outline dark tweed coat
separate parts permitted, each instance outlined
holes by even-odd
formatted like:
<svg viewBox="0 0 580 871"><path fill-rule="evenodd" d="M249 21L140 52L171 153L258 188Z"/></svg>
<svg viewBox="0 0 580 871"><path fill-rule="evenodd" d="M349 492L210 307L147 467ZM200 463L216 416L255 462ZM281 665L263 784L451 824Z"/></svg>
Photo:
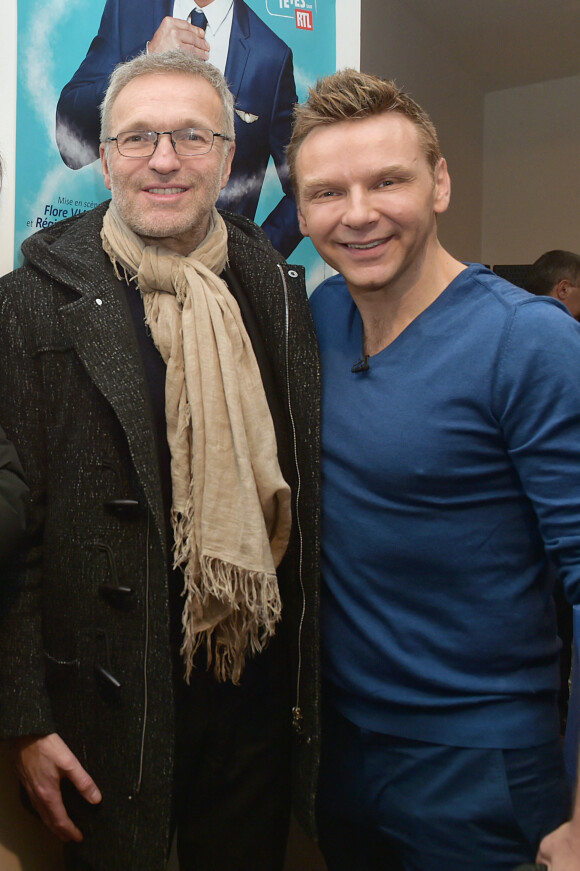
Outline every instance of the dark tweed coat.
<svg viewBox="0 0 580 871"><path fill-rule="evenodd" d="M162 870L168 849L173 756L173 713L165 520L151 408L124 289L100 245L103 206L34 235L22 246L28 264L0 281L0 420L17 446L31 491L29 539L0 594L0 734L4 737L58 731L96 781L105 796L101 805L92 809L72 793L66 797L71 814L86 836L81 849L99 871ZM316 342L301 273L284 265L257 227L245 219L228 215L229 265L245 296L240 303L252 339L259 330L265 354L258 358L273 411L284 474L293 487L295 516L292 546L279 571L285 621L297 678L296 780L299 816L311 824L317 753L318 654L314 631L318 601L318 500L319 396Z"/></svg>

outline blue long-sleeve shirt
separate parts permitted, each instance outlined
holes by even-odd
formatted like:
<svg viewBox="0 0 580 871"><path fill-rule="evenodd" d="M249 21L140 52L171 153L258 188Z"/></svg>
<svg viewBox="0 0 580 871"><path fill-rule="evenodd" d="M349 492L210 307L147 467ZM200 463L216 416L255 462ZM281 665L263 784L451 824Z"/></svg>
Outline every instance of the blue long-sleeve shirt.
<svg viewBox="0 0 580 871"><path fill-rule="evenodd" d="M326 689L343 714L365 729L460 746L515 747L535 745L558 735L557 699L559 650L546 554L556 563L570 599L580 602L580 327L557 302L521 291L479 265L471 265L389 346L371 358L368 372L350 372L362 351L362 321L341 276L328 279L311 297L320 345L323 377L323 658Z"/></svg>

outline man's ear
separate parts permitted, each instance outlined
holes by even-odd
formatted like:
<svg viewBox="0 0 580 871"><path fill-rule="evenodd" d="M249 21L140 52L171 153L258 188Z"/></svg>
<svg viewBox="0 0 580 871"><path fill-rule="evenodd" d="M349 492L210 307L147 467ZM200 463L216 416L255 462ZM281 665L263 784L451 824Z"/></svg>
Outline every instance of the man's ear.
<svg viewBox="0 0 580 871"><path fill-rule="evenodd" d="M435 169L434 178L435 183L434 212L440 214L446 211L449 205L451 190L451 182L445 158L440 158Z"/></svg>
<svg viewBox="0 0 580 871"><path fill-rule="evenodd" d="M308 237L310 236L308 230L306 221L299 207L297 209L297 213L299 225L300 230L303 236Z"/></svg>
<svg viewBox="0 0 580 871"><path fill-rule="evenodd" d="M571 286L568 279L561 279L554 288L553 295L558 299L563 301L566 300L570 293Z"/></svg>
<svg viewBox="0 0 580 871"><path fill-rule="evenodd" d="M227 184L231 173L233 157L235 152L235 142L231 142L233 143L229 143L229 150L225 158L222 172L221 183L221 189L223 190Z"/></svg>
<svg viewBox="0 0 580 871"><path fill-rule="evenodd" d="M111 186L110 175L108 166L107 153L107 147L106 143L101 143L99 147L99 151L101 162L105 186L111 191Z"/></svg>

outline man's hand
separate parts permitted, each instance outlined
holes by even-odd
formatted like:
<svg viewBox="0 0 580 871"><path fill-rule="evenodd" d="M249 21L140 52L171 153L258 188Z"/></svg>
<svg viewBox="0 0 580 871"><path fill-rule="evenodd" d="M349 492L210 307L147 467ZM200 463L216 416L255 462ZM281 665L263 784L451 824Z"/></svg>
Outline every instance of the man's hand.
<svg viewBox="0 0 580 871"><path fill-rule="evenodd" d="M209 45L205 38L204 31L184 20L167 16L163 20L149 43L148 48L149 53L157 53L172 49L178 49L189 51L201 60L209 60Z"/></svg>
<svg viewBox="0 0 580 871"><path fill-rule="evenodd" d="M66 777L89 803L96 804L100 802L102 797L98 788L92 779L58 734L53 733L43 736L30 736L14 739L11 743L17 773L27 792L32 804L47 827L62 841L83 841L83 835L67 814L62 798L61 781Z"/></svg>
<svg viewBox="0 0 580 871"><path fill-rule="evenodd" d="M548 835L541 841L536 861L547 865L549 871L580 871L580 833L578 823L573 821L564 824Z"/></svg>

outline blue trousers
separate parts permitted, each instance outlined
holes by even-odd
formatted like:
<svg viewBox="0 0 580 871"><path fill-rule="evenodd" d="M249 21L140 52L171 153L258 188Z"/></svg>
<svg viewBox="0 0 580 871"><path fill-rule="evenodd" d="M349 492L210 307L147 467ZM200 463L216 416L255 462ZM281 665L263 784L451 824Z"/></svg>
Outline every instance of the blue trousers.
<svg viewBox="0 0 580 871"><path fill-rule="evenodd" d="M317 807L320 843L330 871L510 871L523 862L534 862L540 839L569 817L571 802L559 740L535 747L511 750L448 747L389 736L360 729L334 711L326 709L324 717L321 768Z"/></svg>

